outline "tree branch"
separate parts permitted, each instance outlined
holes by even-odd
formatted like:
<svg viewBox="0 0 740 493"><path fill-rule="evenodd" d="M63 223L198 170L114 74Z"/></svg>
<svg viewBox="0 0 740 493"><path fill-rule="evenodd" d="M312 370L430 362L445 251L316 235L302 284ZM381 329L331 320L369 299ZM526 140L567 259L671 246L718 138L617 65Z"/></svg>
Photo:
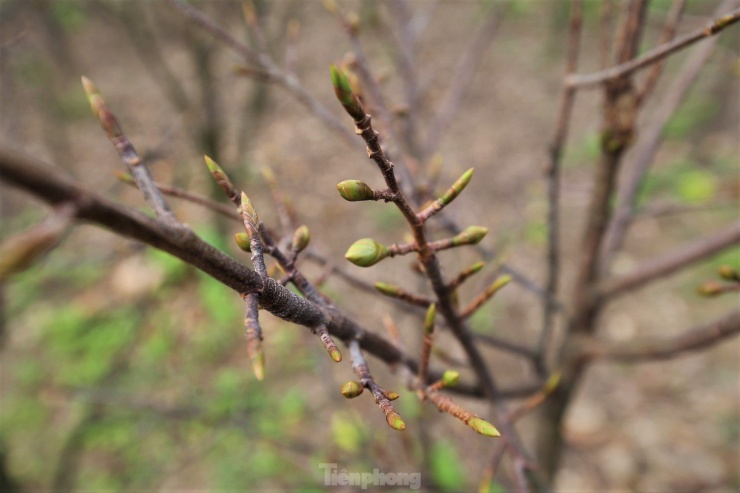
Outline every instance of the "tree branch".
<svg viewBox="0 0 740 493"><path fill-rule="evenodd" d="M736 310L722 317L700 326L692 328L675 337L664 339L649 339L632 341L625 343L617 343L600 340L594 337L586 337L579 341L583 357L590 359L601 359L632 363L671 359L687 352L704 349L740 333L740 310Z"/></svg>
<svg viewBox="0 0 740 493"><path fill-rule="evenodd" d="M591 74L575 74L565 78L565 84L570 87L588 87L619 78L633 73L665 58L676 52L685 48L700 40L713 36L740 20L740 9L736 9L716 19L704 28L679 37L668 43L663 44L641 56L603 71Z"/></svg>
<svg viewBox="0 0 740 493"><path fill-rule="evenodd" d="M677 248L672 252L644 262L630 273L604 281L597 288L597 297L604 299L610 299L629 290L635 289L666 275L688 266L733 245L740 244L740 223L735 223L710 236L706 236L688 244Z"/></svg>

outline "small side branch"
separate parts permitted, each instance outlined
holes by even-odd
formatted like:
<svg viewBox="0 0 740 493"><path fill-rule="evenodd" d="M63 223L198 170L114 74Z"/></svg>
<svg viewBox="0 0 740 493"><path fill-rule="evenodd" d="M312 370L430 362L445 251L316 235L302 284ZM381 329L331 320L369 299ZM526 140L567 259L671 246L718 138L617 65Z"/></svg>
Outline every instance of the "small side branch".
<svg viewBox="0 0 740 493"><path fill-rule="evenodd" d="M575 74L566 78L565 82L568 87L589 87L628 75L657 62L701 40L715 35L740 20L740 9L736 9L712 21L704 28L679 37L672 41L664 44L634 59L603 71L592 74L584 75Z"/></svg>
<svg viewBox="0 0 740 493"><path fill-rule="evenodd" d="M702 238L686 245L679 247L672 252L644 262L636 268L631 273L604 281L597 289L598 296L604 299L611 298L630 290L640 287L652 281L672 273L693 263L708 257L731 246L740 244L740 223L736 223L708 237Z"/></svg>
<svg viewBox="0 0 740 493"><path fill-rule="evenodd" d="M377 384L371 374L368 366L360 349L360 345L355 339L348 343L349 346L353 369L359 378L362 386L370 391L375 401L386 416L386 420L389 426L400 431L404 430L406 426L405 423L392 405L387 393Z"/></svg>
<svg viewBox="0 0 740 493"><path fill-rule="evenodd" d="M626 343L618 343L603 341L593 337L584 338L580 342L582 355L587 358L618 361L628 363L635 363L671 359L685 353L704 349L740 333L740 311L734 311L709 323L690 329L678 336L672 338L660 340L638 340Z"/></svg>
<svg viewBox="0 0 740 493"><path fill-rule="evenodd" d="M245 306L245 317L244 322L247 345L247 353L250 360L255 377L259 380L263 380L265 371L264 358L264 353L262 349L262 341L263 339L261 326L259 325L258 308L258 297L255 293L251 293L244 296Z"/></svg>
<svg viewBox="0 0 740 493"><path fill-rule="evenodd" d="M128 168L137 186L159 219L172 223L178 223L157 187L148 169L138 154L133 145L122 130L114 115L108 108L104 100L97 89L89 79L83 76L82 83L93 112L99 121L108 138L114 146L124 163Z"/></svg>

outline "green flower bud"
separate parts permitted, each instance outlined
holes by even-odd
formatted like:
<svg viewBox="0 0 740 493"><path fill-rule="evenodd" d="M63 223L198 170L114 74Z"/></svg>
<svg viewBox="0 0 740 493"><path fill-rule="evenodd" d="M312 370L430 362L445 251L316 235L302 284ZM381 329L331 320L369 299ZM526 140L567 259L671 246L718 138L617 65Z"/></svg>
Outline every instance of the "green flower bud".
<svg viewBox="0 0 740 493"><path fill-rule="evenodd" d="M488 233L488 228L477 226L470 226L451 239L454 246L478 244Z"/></svg>
<svg viewBox="0 0 740 493"><path fill-rule="evenodd" d="M499 437L500 433L492 424L480 418L475 417L468 420L468 426L469 426L478 433L485 436L494 437Z"/></svg>
<svg viewBox="0 0 740 493"><path fill-rule="evenodd" d="M385 396L389 401L393 401L398 399L401 396L397 392L387 391L383 393L385 394Z"/></svg>
<svg viewBox="0 0 740 493"><path fill-rule="evenodd" d="M246 252L251 253L251 249L250 240L248 234L244 232L234 234L234 238L236 243L240 249Z"/></svg>
<svg viewBox="0 0 740 493"><path fill-rule="evenodd" d="M310 239L310 233L308 228L305 224L295 230L292 241L292 245L291 247L293 251L298 252L304 250L309 243Z"/></svg>
<svg viewBox="0 0 740 493"><path fill-rule="evenodd" d="M345 258L357 266L366 267L373 265L388 256L389 252L387 247L377 242L370 238L363 238L353 243L345 254Z"/></svg>
<svg viewBox="0 0 740 493"><path fill-rule="evenodd" d="M344 397L349 399L354 398L362 394L365 388L358 382L352 380L345 383L341 388L341 392Z"/></svg>
<svg viewBox="0 0 740 493"><path fill-rule="evenodd" d="M346 180L339 183L337 186L338 191L343 198L348 201L360 201L373 200L375 195L373 190L368 185L361 181L355 180Z"/></svg>
<svg viewBox="0 0 740 493"><path fill-rule="evenodd" d="M460 375L459 372L452 370L448 370L443 373L442 379L442 383L444 387L452 387L456 386L459 382Z"/></svg>

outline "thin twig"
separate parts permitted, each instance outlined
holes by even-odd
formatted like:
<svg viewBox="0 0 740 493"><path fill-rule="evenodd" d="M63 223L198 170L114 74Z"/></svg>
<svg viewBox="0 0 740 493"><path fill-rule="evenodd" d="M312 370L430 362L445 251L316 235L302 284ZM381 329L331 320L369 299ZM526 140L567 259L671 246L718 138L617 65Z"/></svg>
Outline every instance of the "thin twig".
<svg viewBox="0 0 740 493"><path fill-rule="evenodd" d="M228 33L216 22L201 11L180 0L167 0L171 5L182 13L197 26L208 32L219 41L242 56L251 65L267 74L270 80L280 85L284 88L303 104L320 120L350 145L354 144L354 136L341 123L317 98L307 91L294 75L279 68L268 54L256 52L239 41Z"/></svg>
<svg viewBox="0 0 740 493"><path fill-rule="evenodd" d="M685 6L686 0L674 0L668 13L660 40L660 45L670 42L673 38ZM652 67L648 74L643 86L637 95L638 102L644 101L653 91L662 72L664 63L657 61Z"/></svg>
<svg viewBox="0 0 740 493"><path fill-rule="evenodd" d="M740 244L740 223L735 223L711 235L705 235L701 238L690 243L676 248L671 252L663 254L653 259L645 261L639 265L630 273L603 281L598 287L596 297L603 299L611 299L624 292L632 290L691 265L725 249Z"/></svg>
<svg viewBox="0 0 740 493"><path fill-rule="evenodd" d="M97 89L90 80L83 76L82 83L93 112L98 119L104 131L130 172L137 186L143 195L146 201L154 211L157 217L167 222L176 223L177 220L157 188L149 171L132 144L121 128L114 115L109 109Z"/></svg>
<svg viewBox="0 0 740 493"><path fill-rule="evenodd" d="M538 350L539 356L536 361L536 368L539 374L543 375L547 373L546 364L547 350L549 345L554 324L555 307L549 300L557 298L558 292L558 284L560 273L560 249L559 245L560 217L559 199L560 195L560 168L563 149L566 143L576 93L575 89L564 86L561 98L561 105L555 135L550 148L547 170L548 204L549 208L547 222L548 228L547 271L545 289L549 296L544 303L542 327L538 343ZM582 19L582 5L580 0L574 0L571 7L571 11L566 62L566 76L576 71L580 48L580 42Z"/></svg>
<svg viewBox="0 0 740 493"><path fill-rule="evenodd" d="M454 77L429 127L424 147L424 159L428 158L438 147L441 139L453 120L472 81L477 68L496 35L499 25L511 3L510 1L490 7L486 18L474 34L472 40L460 57L458 63L453 71Z"/></svg>
<svg viewBox="0 0 740 493"><path fill-rule="evenodd" d="M613 360L628 363L636 363L670 359L680 356L684 353L704 349L740 333L740 311L736 310L722 317L697 327L689 329L675 337L660 339L649 339L630 341L625 343L609 342L590 337L580 340L578 344L584 357L591 359Z"/></svg>
<svg viewBox="0 0 740 493"><path fill-rule="evenodd" d="M224 216L237 221L241 221L241 215L232 207L227 206L202 195L186 191L178 187L163 184L156 182L154 184L162 194L187 201L196 204L220 214ZM115 172L115 176L122 182L128 185L136 186L132 176L124 172Z"/></svg>
<svg viewBox="0 0 740 493"><path fill-rule="evenodd" d="M636 58L603 71L592 74L575 74L566 78L565 82L567 86L590 87L611 80L631 74L663 59L699 41L717 34L726 28L740 20L740 9L736 9L712 21L704 28L679 37L671 42L661 45L650 51Z"/></svg>

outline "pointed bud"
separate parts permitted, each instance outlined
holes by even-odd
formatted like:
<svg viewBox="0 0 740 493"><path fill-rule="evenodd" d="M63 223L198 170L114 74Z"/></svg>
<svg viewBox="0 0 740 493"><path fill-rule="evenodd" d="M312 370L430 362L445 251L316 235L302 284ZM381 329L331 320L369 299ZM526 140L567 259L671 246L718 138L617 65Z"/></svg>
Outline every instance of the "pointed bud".
<svg viewBox="0 0 740 493"><path fill-rule="evenodd" d="M397 297L401 289L397 286L385 283L380 282L376 282L374 285L375 289L381 293L387 296L393 297Z"/></svg>
<svg viewBox="0 0 740 493"><path fill-rule="evenodd" d="M486 297L490 297L509 283L512 279L510 275L505 275L497 278L486 290Z"/></svg>
<svg viewBox="0 0 740 493"><path fill-rule="evenodd" d="M81 78L83 87L92 110L109 138L113 138L120 137L123 133L116 119L107 107L104 100L92 82L84 76Z"/></svg>
<svg viewBox="0 0 740 493"><path fill-rule="evenodd" d="M550 375L543 388L543 392L546 394L550 394L559 386L561 379L562 375L560 371L557 371Z"/></svg>
<svg viewBox="0 0 740 493"><path fill-rule="evenodd" d="M234 234L234 238L236 243L240 249L246 252L251 253L251 249L250 240L248 234L244 232Z"/></svg>
<svg viewBox="0 0 740 493"><path fill-rule="evenodd" d="M300 252L305 249L308 244L310 240L310 233L308 228L306 225L302 225L296 229L293 236L292 241L291 249L296 252Z"/></svg>
<svg viewBox="0 0 740 493"><path fill-rule="evenodd" d="M130 184L128 185L135 184L135 181L132 175L123 171L119 170L114 170L114 175L117 179L123 183Z"/></svg>
<svg viewBox="0 0 740 493"><path fill-rule="evenodd" d="M396 430L401 431L405 430L406 426L405 422L401 418L396 412L391 412L386 416L386 420L389 425Z"/></svg>
<svg viewBox="0 0 740 493"><path fill-rule="evenodd" d="M401 395L396 392L388 391L384 391L384 394L386 398L390 401L392 401L397 400L400 396Z"/></svg>
<svg viewBox="0 0 740 493"><path fill-rule="evenodd" d="M424 326L426 334L432 334L434 330L435 321L436 313L436 306L433 302L429 307L426 314L425 319Z"/></svg>
<svg viewBox="0 0 740 493"><path fill-rule="evenodd" d="M472 275L477 273L485 267L485 262L479 261L474 264L467 269L467 272L471 275Z"/></svg>
<svg viewBox="0 0 740 493"><path fill-rule="evenodd" d="M351 380L347 382L342 386L341 391L342 395L346 398L351 399L356 397L360 395L364 392L364 388L359 382Z"/></svg>
<svg viewBox="0 0 740 493"><path fill-rule="evenodd" d="M470 181L473 174L474 168L470 168L452 185L440 199L443 205L447 205L455 199L464 189Z"/></svg>
<svg viewBox="0 0 740 493"><path fill-rule="evenodd" d="M484 238L488 232L488 228L477 226L470 226L454 237L452 239L452 246L471 245L479 243Z"/></svg>
<svg viewBox="0 0 740 493"><path fill-rule="evenodd" d="M253 223L257 224L257 215L250 200L246 194L246 193L242 192L241 197L241 207L242 215L247 215L251 219Z"/></svg>
<svg viewBox="0 0 740 493"><path fill-rule="evenodd" d="M722 283L714 281L707 281L698 287L697 291L699 295L709 297L720 295L724 292L724 286Z"/></svg>
<svg viewBox="0 0 740 493"><path fill-rule="evenodd" d="M348 201L359 201L374 200L375 194L373 190L368 185L361 181L355 180L346 180L339 183L337 186L338 191L343 198Z"/></svg>
<svg viewBox="0 0 740 493"><path fill-rule="evenodd" d="M370 238L363 238L353 243L345 254L345 258L357 266L368 267L373 265L389 255L388 248L384 245L377 242Z"/></svg>
<svg viewBox="0 0 740 493"><path fill-rule="evenodd" d="M356 120L361 120L365 115L361 104L359 100L352 90L352 88L347 76L343 71L332 64L330 70L332 83L336 96L347 112L351 116Z"/></svg>
<svg viewBox="0 0 740 493"><path fill-rule="evenodd" d="M740 281L740 274L738 270L728 265L721 265L718 270L720 276L724 279L731 281Z"/></svg>
<svg viewBox="0 0 740 493"><path fill-rule="evenodd" d="M208 169L214 179L230 201L235 202L238 197L238 193L231 182L228 176L216 162L208 156L204 155L204 159Z"/></svg>
<svg viewBox="0 0 740 493"><path fill-rule="evenodd" d="M9 238L0 245L0 282L15 274L22 272L30 267L58 244L72 225L72 220L76 211L73 206L67 206L48 218L43 222L27 230Z"/></svg>
<svg viewBox="0 0 740 493"><path fill-rule="evenodd" d="M444 387L452 387L456 386L459 382L460 376L459 372L452 370L448 370L444 372L441 380Z"/></svg>
<svg viewBox="0 0 740 493"><path fill-rule="evenodd" d="M468 420L468 426L469 426L478 433L485 436L494 437L499 437L500 433L492 424L480 418L475 417Z"/></svg>
<svg viewBox="0 0 740 493"><path fill-rule="evenodd" d="M261 381L264 379L265 371L265 363L264 354L260 345L259 351L250 358L253 371L256 378Z"/></svg>

